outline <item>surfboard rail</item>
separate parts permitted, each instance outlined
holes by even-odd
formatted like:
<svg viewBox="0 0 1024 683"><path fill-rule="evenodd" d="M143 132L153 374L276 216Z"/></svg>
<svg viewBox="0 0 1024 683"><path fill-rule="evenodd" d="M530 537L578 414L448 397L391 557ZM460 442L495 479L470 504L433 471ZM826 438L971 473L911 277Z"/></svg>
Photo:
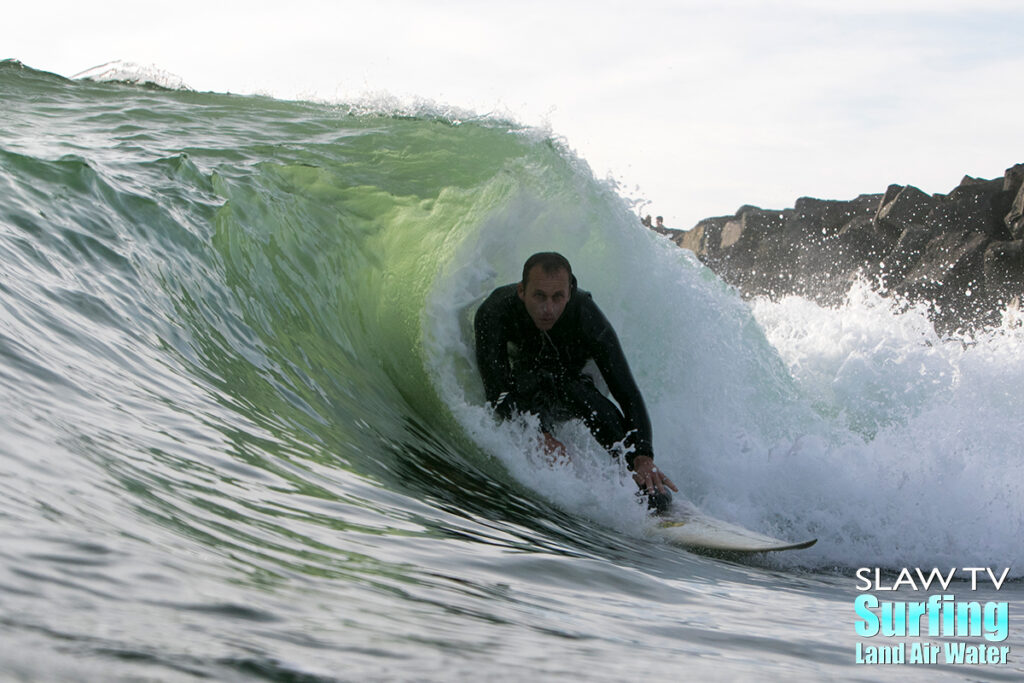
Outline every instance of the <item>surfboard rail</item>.
<svg viewBox="0 0 1024 683"><path fill-rule="evenodd" d="M712 517L694 509L690 510L669 512L652 530L652 534L663 538L671 543L691 549L745 554L805 549L811 547L817 542L817 538L795 542L780 539L747 529L739 525Z"/></svg>

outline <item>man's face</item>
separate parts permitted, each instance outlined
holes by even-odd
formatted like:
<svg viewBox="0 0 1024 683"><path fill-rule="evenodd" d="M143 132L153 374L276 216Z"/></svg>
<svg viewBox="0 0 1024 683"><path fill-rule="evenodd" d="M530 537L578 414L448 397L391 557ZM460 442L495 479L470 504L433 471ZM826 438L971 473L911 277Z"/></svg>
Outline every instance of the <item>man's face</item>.
<svg viewBox="0 0 1024 683"><path fill-rule="evenodd" d="M526 283L519 283L518 290L519 298L523 301L532 320L541 332L551 329L561 316L570 298L570 284L568 271L563 268L552 274L547 273L538 265L530 269Z"/></svg>

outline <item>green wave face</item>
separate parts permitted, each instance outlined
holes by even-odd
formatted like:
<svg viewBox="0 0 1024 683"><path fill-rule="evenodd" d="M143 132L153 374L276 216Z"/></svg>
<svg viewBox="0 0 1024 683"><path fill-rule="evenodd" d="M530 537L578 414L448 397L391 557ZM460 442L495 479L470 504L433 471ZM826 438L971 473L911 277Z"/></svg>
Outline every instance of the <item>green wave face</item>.
<svg viewBox="0 0 1024 683"><path fill-rule="evenodd" d="M345 107L70 81L5 61L0 74L10 105L1 135L5 269L19 284L9 303L15 322L4 349L27 382L28 407L21 418L8 421L9 444L25 439L60 457L85 455L136 497L135 507L179 531L193 529L183 501L202 498L208 515L238 502L215 482L240 487L248 475L333 500L348 494L310 475L322 466L335 478L347 472L380 486L492 509L515 487L453 416L451 395L439 385L436 366L469 342L465 329L437 338L435 319L455 310L429 303L467 272L512 274L531 249L602 250L598 215L625 211L557 141L499 120L461 121L428 112L411 115L357 112ZM463 372L459 391L473 393L476 378ZM387 516L379 500L359 503Z"/></svg>
<svg viewBox="0 0 1024 683"><path fill-rule="evenodd" d="M734 357L702 363L719 388L741 385L772 402L788 392L785 373L744 309L709 275L644 231L610 184L599 182L557 139L495 119L462 120L428 111L399 115L328 105L143 88L115 83L73 82L4 61L0 71L11 105L0 146L5 172L3 220L12 238L5 247L28 259L22 278L36 294L20 298L26 319L45 315L36 302L70 291L40 324L61 334L77 319L83 340L109 339L96 350L110 366L89 360L90 342L68 342L88 372L78 387L90 398L74 410L122 413L124 429L96 440L127 439L145 453L154 430L189 448L158 448L187 469L194 455L190 438L175 434L181 419L217 433L200 450L207 461L220 462L225 438L243 461L281 473L281 458L301 457L377 479L386 487L411 485L397 470L411 468L416 491L433 491L438 467L489 479L501 471L467 413L483 405L471 350L470 319L477 303L493 287L517 279L522 262L533 251L556 249L570 256L583 287L592 290L620 331L650 402L672 407L687 358L721 344L740 344ZM141 394L139 400L165 416L148 425L124 396ZM45 368L69 350L58 344L35 358L16 356ZM473 501L481 480L455 485L453 496ZM682 357L666 353L665 339L679 339L688 351ZM36 392L44 404L53 395L52 384L40 379ZM687 289L669 305L664 295L681 281ZM57 283L39 275L54 270Z"/></svg>
<svg viewBox="0 0 1024 683"><path fill-rule="evenodd" d="M586 165L550 135L495 119L460 119L428 109L403 114L329 105L70 81L5 61L0 71L11 105L0 142L3 161L5 248L23 290L11 299L26 344L8 350L16 362L35 369L30 394L46 415L76 415L70 422L51 419L43 430L25 418L10 430L56 452L87 453L120 487L137 493L139 510L191 530L181 502L199 496L207 513L238 504L211 482L293 489L331 500L355 495L372 515L391 516L392 492L537 524L535 506L551 504L615 527L636 528L643 516L615 464L584 434L570 438L589 464L583 481L554 478L535 467L531 429L496 428L486 411L472 349L471 315L491 288L517 280L524 260L534 251L558 250L570 257L582 287L592 292L618 332L654 418L659 461L689 481L693 498L705 494L717 462L700 451L718 449L725 424L737 425L760 444L816 421L797 404L785 369L742 303L684 253L643 229L612 183L596 181ZM781 425L766 407L793 406ZM180 473L200 471L202 494ZM78 401L56 389L63 381L82 394Z"/></svg>

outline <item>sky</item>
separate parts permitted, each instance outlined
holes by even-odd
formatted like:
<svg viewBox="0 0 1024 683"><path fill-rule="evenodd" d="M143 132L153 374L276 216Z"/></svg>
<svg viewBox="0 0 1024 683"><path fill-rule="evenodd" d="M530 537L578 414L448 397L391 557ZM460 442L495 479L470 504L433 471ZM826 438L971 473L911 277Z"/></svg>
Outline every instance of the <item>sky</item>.
<svg viewBox="0 0 1024 683"><path fill-rule="evenodd" d="M539 126L564 139L600 179L611 178L643 214L663 215L667 226L686 230L705 217L733 214L744 203L774 209L791 207L801 195L840 200L884 191L890 183L911 184L931 193L948 192L966 175L991 178L1024 159L1024 40L1024 2L1017 0L759 0L507 1L501 4L476 0L313 0L229 2L182 0L172 4L116 0L96 3L39 1L6 7L0 31L0 57L70 77L95 66L117 60L152 66L177 76L194 89L348 103L387 98L403 102L426 101Z"/></svg>

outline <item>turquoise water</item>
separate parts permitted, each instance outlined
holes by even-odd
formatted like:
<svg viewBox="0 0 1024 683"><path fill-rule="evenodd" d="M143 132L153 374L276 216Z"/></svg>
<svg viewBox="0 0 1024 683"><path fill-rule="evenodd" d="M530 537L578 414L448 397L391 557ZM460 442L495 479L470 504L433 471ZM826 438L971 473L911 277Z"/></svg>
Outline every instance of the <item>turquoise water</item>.
<svg viewBox="0 0 1024 683"><path fill-rule="evenodd" d="M1021 328L1009 314L1005 326L971 339L941 339L917 310L897 310L860 288L843 309L825 310L801 300L745 303L687 254L639 226L626 201L552 134L466 113L282 101L62 78L3 61L0 74L0 672L14 680L546 680L949 679L1016 680L1022 675L1024 456L1017 399L1024 374ZM624 473L574 423L561 429L573 462L550 467L539 455L530 424L493 424L473 364L470 323L475 306L493 287L513 280L526 255L544 248L561 250L617 328L651 410L659 461L688 498L712 514L785 538L819 537L812 550L738 561L692 554L657 541ZM855 568L1010 566L1003 590L956 591L964 599L1010 600L1009 664L872 667L854 664Z"/></svg>

